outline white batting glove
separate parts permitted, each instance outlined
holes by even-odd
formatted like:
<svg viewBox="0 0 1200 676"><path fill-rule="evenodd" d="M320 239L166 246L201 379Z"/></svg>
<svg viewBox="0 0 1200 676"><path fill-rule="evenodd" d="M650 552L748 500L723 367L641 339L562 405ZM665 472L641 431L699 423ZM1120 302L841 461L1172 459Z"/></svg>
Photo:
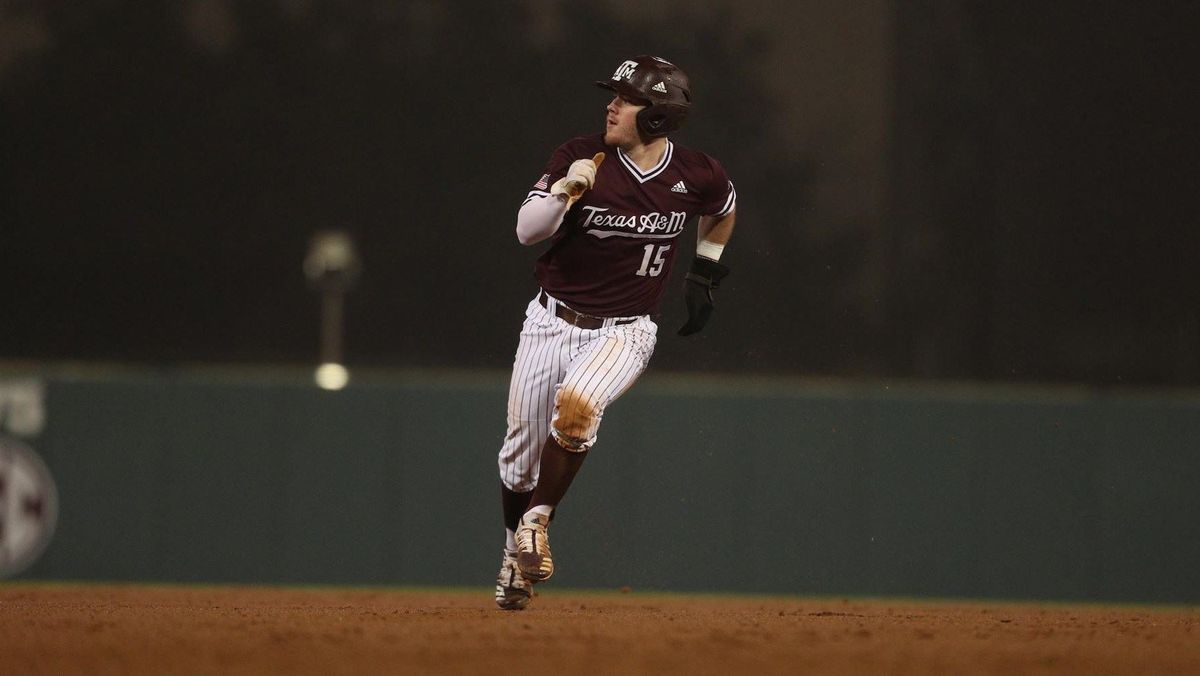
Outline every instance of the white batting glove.
<svg viewBox="0 0 1200 676"><path fill-rule="evenodd" d="M581 159L573 162L570 166L566 175L554 183L550 190L551 195L566 195L569 208L585 191L594 185L597 167L594 159Z"/></svg>

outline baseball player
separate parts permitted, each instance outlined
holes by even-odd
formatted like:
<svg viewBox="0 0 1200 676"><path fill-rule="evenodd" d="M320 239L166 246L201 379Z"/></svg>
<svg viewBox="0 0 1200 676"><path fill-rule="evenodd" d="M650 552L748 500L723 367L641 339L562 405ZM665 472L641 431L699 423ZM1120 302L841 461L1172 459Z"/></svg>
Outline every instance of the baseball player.
<svg viewBox="0 0 1200 676"><path fill-rule="evenodd" d="M560 503L593 444L604 412L641 375L655 349L659 308L685 226L698 216L696 255L686 279L684 294L689 317L678 333L685 336L701 331L713 311L713 292L729 270L718 261L734 227L736 192L720 163L703 153L677 145L667 137L687 119L692 98L687 75L675 65L655 56L638 56L620 64L610 79L595 83L611 91L604 133L575 138L557 147L519 210L515 232L523 245L551 242L534 267L540 288L528 305L513 368L507 408L507 433L499 455L506 542L496 586L496 603L504 610L524 609L532 599L532 584L549 579L555 571L547 531L555 507Z"/></svg>

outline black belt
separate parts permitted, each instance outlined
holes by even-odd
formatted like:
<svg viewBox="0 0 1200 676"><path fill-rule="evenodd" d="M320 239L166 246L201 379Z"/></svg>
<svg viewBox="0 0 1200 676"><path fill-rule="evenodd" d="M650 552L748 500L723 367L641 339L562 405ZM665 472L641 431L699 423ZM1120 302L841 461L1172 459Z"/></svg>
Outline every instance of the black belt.
<svg viewBox="0 0 1200 676"><path fill-rule="evenodd" d="M556 303L555 313L557 317L574 326L588 330L595 330L603 327L605 319L576 312L560 303ZM548 297L544 290L539 293L539 302L544 307L548 307ZM629 324L637 321L637 318L615 320L614 325L620 325Z"/></svg>

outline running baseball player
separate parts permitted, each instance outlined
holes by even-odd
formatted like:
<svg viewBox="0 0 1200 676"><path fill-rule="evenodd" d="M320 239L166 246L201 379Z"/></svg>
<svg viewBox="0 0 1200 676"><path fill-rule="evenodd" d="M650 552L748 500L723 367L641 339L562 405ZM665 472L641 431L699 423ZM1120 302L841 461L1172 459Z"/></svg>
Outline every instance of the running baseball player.
<svg viewBox="0 0 1200 676"><path fill-rule="evenodd" d="M507 433L498 458L506 542L496 585L496 603L504 610L524 609L532 600L532 584L550 579L555 570L548 537L550 520L595 441L603 413L644 371L656 345L656 318L684 227L698 215L696 255L684 284L688 320L677 332L685 337L703 329L713 311L713 292L729 271L719 260L734 228L736 192L723 167L709 155L677 145L667 137L687 119L692 98L687 75L674 64L653 56L639 56L621 63L609 79L595 83L614 92L606 108L605 133L571 139L556 149L519 210L516 229L519 241L526 246L551 241L534 268L540 288L527 307L512 374L507 409Z"/></svg>

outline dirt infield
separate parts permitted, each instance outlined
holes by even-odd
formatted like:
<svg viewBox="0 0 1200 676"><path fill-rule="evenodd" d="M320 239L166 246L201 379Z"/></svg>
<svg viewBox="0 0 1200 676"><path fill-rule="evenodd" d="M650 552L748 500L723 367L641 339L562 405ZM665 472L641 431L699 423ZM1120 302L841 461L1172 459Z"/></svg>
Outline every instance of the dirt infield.
<svg viewBox="0 0 1200 676"><path fill-rule="evenodd" d="M1070 674L1200 673L1200 609L842 600L547 592L526 612L496 611L488 589L443 592L377 590L0 584L0 663L4 674L227 674L510 673L797 674L1057 673Z"/></svg>

